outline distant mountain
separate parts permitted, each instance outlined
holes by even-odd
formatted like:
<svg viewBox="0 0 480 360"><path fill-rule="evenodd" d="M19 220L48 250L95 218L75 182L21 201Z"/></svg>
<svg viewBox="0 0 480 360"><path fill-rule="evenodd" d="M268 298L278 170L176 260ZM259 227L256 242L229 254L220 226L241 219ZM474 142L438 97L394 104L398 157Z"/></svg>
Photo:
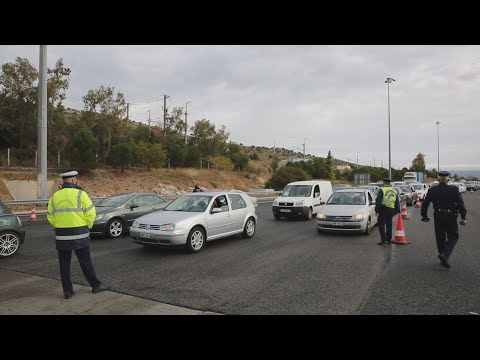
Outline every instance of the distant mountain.
<svg viewBox="0 0 480 360"><path fill-rule="evenodd" d="M448 171L452 174L450 175L453 176L456 174L456 175L461 178L474 177L480 178L480 170L465 171L455 170L446 170Z"/></svg>

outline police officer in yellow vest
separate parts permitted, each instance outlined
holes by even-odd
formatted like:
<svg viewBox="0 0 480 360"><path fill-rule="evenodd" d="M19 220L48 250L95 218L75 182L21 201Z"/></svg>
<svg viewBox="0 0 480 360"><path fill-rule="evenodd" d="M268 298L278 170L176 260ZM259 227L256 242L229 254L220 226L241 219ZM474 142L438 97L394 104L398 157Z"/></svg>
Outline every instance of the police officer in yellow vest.
<svg viewBox="0 0 480 360"><path fill-rule="evenodd" d="M74 292L70 276L71 252L74 250L86 279L92 288L92 293L99 293L107 289L97 277L91 260L90 249L90 229L93 225L96 214L95 207L87 193L78 186L76 177L78 174L77 170L60 174L63 180L62 188L54 193L49 199L48 206L47 218L51 225L55 228L56 242L56 248L58 252L61 278L65 299L69 299L73 296Z"/></svg>
<svg viewBox="0 0 480 360"><path fill-rule="evenodd" d="M383 178L383 186L377 194L375 211L376 211L378 218L378 224L381 240L378 245L390 244L392 240L392 221L394 216L400 212L400 205L397 192L391 187L391 179L387 178Z"/></svg>

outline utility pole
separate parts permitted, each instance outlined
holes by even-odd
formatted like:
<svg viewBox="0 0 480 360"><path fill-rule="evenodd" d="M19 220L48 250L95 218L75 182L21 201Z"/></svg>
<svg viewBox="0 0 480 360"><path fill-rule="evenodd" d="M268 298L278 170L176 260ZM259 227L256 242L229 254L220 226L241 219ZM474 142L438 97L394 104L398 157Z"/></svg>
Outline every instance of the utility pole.
<svg viewBox="0 0 480 360"><path fill-rule="evenodd" d="M148 110L149 116L148 120L149 134L149 139L151 142L151 126L150 111L151 113L150 109Z"/></svg>
<svg viewBox="0 0 480 360"><path fill-rule="evenodd" d="M357 153L357 170L358 168L358 151Z"/></svg>
<svg viewBox="0 0 480 360"><path fill-rule="evenodd" d="M129 103L127 103L127 111L126 118L128 122L129 119Z"/></svg>
<svg viewBox="0 0 480 360"><path fill-rule="evenodd" d="M305 162L305 140L308 138L304 138L303 149L303 158Z"/></svg>
<svg viewBox="0 0 480 360"><path fill-rule="evenodd" d="M47 78L47 45L40 45L39 67L38 104L38 134L37 145L40 152L39 160L37 163L37 199L47 199Z"/></svg>
<svg viewBox="0 0 480 360"><path fill-rule="evenodd" d="M441 123L438 121L436 122L437 128L437 155L438 153L437 158L437 174L440 170L439 161L439 129L438 125Z"/></svg>
<svg viewBox="0 0 480 360"><path fill-rule="evenodd" d="M388 105L388 125L389 145L389 179L393 178L392 177L391 172L392 165L391 164L391 140L390 121L390 105L389 88L389 84L393 81L395 81L395 79L391 78L388 77L385 83L387 83L387 87Z"/></svg>
<svg viewBox="0 0 480 360"><path fill-rule="evenodd" d="M192 104L190 103L192 102L186 102L185 113L185 146L187 146L187 132L188 126L187 120L188 110L187 112L188 103Z"/></svg>
<svg viewBox="0 0 480 360"><path fill-rule="evenodd" d="M165 129L166 123L167 112L166 101L167 98L170 98L170 96L166 95L164 95L164 120L163 129Z"/></svg>

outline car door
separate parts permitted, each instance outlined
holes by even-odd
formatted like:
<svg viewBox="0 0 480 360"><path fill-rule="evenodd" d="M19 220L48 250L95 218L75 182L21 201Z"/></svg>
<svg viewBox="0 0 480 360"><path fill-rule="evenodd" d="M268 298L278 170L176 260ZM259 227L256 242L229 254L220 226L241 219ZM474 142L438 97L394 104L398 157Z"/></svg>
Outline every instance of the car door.
<svg viewBox="0 0 480 360"><path fill-rule="evenodd" d="M141 216L153 211L154 199L149 195L140 195L130 200L126 205L126 211L125 218L128 228L132 224L135 219Z"/></svg>
<svg viewBox="0 0 480 360"><path fill-rule="evenodd" d="M244 223L247 213L247 205L244 199L238 194L228 194L228 198L230 201L231 210L232 218L232 231L238 231L243 230Z"/></svg>
<svg viewBox="0 0 480 360"><path fill-rule="evenodd" d="M207 215L208 233L207 238L213 238L220 237L225 234L229 233L233 231L232 219L232 215L230 211L228 202L224 194L219 196L215 197L209 206ZM221 211L219 212L212 213L213 205L217 198L221 199L222 206L220 207Z"/></svg>

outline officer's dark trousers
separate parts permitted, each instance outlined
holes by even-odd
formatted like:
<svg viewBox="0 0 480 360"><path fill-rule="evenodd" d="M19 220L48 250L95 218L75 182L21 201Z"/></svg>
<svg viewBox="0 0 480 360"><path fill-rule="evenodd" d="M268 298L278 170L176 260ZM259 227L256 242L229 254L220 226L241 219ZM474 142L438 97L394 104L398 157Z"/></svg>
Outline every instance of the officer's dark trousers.
<svg viewBox="0 0 480 360"><path fill-rule="evenodd" d="M457 216L453 214L449 213L444 213L434 212L434 219L435 231L437 246L439 254L443 254L448 258L451 254L456 244L459 237L457 218Z"/></svg>
<svg viewBox="0 0 480 360"><path fill-rule="evenodd" d="M390 242L392 239L392 222L394 214L394 209L392 208L382 207L379 213L378 218L378 226L380 234L381 240L383 243Z"/></svg>
<svg viewBox="0 0 480 360"><path fill-rule="evenodd" d="M84 275L89 284L93 287L97 287L102 284L98 279L96 274L91 260L90 251L90 247L85 247L78 249L74 250ZM61 279L64 292L69 292L73 291L72 283L70 278L70 274L71 254L72 250L58 250Z"/></svg>

